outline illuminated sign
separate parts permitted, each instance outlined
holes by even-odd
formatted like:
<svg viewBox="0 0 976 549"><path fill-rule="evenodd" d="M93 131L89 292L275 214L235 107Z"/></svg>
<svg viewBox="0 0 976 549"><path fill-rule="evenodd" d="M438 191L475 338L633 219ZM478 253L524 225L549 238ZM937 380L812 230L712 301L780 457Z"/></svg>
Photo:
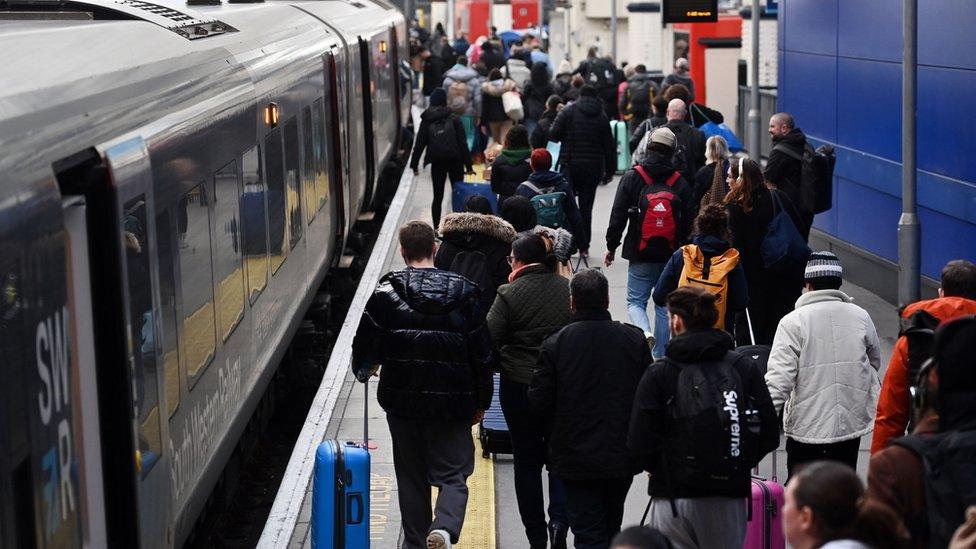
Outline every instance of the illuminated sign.
<svg viewBox="0 0 976 549"><path fill-rule="evenodd" d="M716 22L718 19L718 0L663 0L663 23Z"/></svg>

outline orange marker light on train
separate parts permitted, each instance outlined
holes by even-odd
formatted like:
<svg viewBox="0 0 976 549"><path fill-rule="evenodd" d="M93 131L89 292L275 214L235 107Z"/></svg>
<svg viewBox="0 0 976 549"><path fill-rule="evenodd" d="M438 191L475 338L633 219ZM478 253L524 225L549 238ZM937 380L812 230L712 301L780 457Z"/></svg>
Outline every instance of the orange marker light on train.
<svg viewBox="0 0 976 549"><path fill-rule="evenodd" d="M386 53L388 50L388 45L386 41L385 40L381 40L379 46L379 51L382 53Z"/></svg>
<svg viewBox="0 0 976 549"><path fill-rule="evenodd" d="M280 114L280 109L277 103L271 102L264 108L264 121L266 125L272 128L276 127L278 125Z"/></svg>

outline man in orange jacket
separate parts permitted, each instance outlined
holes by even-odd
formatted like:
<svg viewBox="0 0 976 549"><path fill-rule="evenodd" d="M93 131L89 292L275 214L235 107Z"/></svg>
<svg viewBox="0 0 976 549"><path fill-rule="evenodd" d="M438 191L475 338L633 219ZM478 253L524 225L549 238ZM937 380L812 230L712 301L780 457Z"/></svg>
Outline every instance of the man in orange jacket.
<svg viewBox="0 0 976 549"><path fill-rule="evenodd" d="M884 379L878 404L871 450L872 455L887 447L890 440L903 436L908 425L911 411L910 406L909 387L915 382L909 378L908 345L907 337L903 335L897 341ZM968 314L976 314L976 265L966 260L953 260L946 264L941 273L941 286L939 290L939 298L917 302L906 307L901 316L906 319L919 311L926 311L941 322Z"/></svg>

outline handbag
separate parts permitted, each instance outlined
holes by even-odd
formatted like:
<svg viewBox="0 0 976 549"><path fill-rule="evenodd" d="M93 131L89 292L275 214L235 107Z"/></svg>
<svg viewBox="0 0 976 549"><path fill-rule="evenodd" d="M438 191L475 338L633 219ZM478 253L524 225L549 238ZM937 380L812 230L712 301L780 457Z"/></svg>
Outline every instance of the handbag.
<svg viewBox="0 0 976 549"><path fill-rule="evenodd" d="M767 233L762 242L760 249L765 267L771 271L778 273L783 273L802 266L808 258L811 251L786 211L778 194L775 190L769 190L773 203L773 209L774 215L767 228Z"/></svg>
<svg viewBox="0 0 976 549"><path fill-rule="evenodd" d="M742 151L744 149L743 145L734 132L728 125L724 123L718 124L711 120L696 104L692 103L691 110L693 122L695 118L695 113L706 121L697 128L704 133L706 137L717 136L723 137L727 143L730 151L734 153Z"/></svg>
<svg viewBox="0 0 976 549"><path fill-rule="evenodd" d="M505 114L514 121L521 121L524 117L524 111L521 97L517 91L507 91L502 94L502 101Z"/></svg>

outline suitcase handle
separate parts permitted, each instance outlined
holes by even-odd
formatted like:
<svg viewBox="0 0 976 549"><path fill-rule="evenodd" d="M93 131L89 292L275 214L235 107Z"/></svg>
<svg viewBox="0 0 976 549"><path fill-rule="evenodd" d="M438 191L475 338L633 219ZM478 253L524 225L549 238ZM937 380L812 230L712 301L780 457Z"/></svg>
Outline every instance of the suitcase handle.
<svg viewBox="0 0 976 549"><path fill-rule="evenodd" d="M348 494L346 498L346 518L347 516L346 524L354 525L362 523L364 519L364 503L362 494L358 493Z"/></svg>

